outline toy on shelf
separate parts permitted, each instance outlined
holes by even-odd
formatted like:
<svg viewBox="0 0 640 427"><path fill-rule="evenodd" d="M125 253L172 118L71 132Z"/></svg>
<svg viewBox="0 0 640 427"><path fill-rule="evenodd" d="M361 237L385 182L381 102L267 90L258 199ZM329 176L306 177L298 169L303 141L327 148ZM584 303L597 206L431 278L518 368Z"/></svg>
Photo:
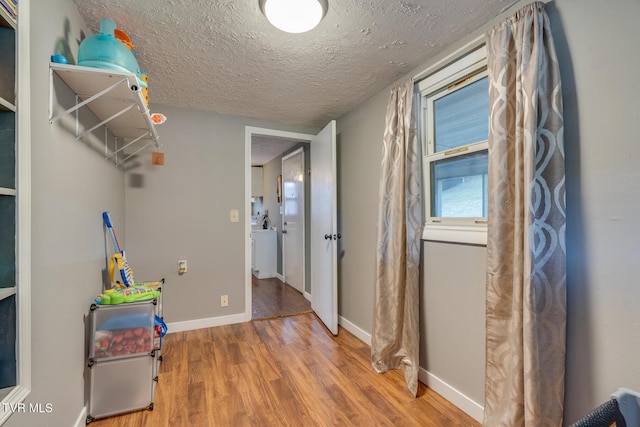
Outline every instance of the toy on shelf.
<svg viewBox="0 0 640 427"><path fill-rule="evenodd" d="M121 329L96 331L94 346L94 351L95 357L100 358L134 355L140 353L148 353L153 349L154 343L154 339L146 328L140 327L130 328Z"/></svg>
<svg viewBox="0 0 640 427"><path fill-rule="evenodd" d="M162 124L167 120L166 116L164 114L160 113L152 113L151 115L151 119L153 123L157 125Z"/></svg>
<svg viewBox="0 0 640 427"><path fill-rule="evenodd" d="M113 245L115 254L111 258L109 266L110 279L112 283L112 286L119 288L123 287L128 287L134 285L135 277L131 268L129 267L124 250L120 248L112 224L109 212L105 211L102 215L106 227L109 230ZM116 279L115 270L118 270L120 278L123 279L121 283Z"/></svg>
<svg viewBox="0 0 640 427"><path fill-rule="evenodd" d="M111 18L103 18L100 23L100 34L96 34L86 37L80 44L78 52L78 65L83 66L135 73L139 88L146 88L147 84L142 78L138 63L131 49L115 36L116 24ZM124 32L118 32L119 36L128 38Z"/></svg>
<svg viewBox="0 0 640 427"><path fill-rule="evenodd" d="M159 350L160 343L155 328L154 316L146 309L142 309L137 312L129 310L126 314L118 314L110 316L107 320L100 324L95 331L93 338L93 352L91 358L98 359L123 356L130 356L141 353L148 353L154 350ZM99 316L97 320L104 320L104 317Z"/></svg>
<svg viewBox="0 0 640 427"><path fill-rule="evenodd" d="M154 299L160 297L160 291L150 286L134 286L129 288L119 289L109 289L95 299L95 303L102 305L113 305L143 301Z"/></svg>
<svg viewBox="0 0 640 427"><path fill-rule="evenodd" d="M141 92L143 96L143 98L148 109L149 104L148 93L148 74L144 71L140 70L140 78L145 82L146 86L146 87L142 88Z"/></svg>
<svg viewBox="0 0 640 427"><path fill-rule="evenodd" d="M135 57L136 53L135 46L132 42L128 34L121 30L115 27L114 32L114 37L124 44L134 55Z"/></svg>
<svg viewBox="0 0 640 427"><path fill-rule="evenodd" d="M51 56L51 62L56 63L64 64L68 64L68 60L64 55L60 54L55 54Z"/></svg>
<svg viewBox="0 0 640 427"><path fill-rule="evenodd" d="M154 319L154 349L161 350L162 346L162 339L166 334L168 330L167 326L162 318L156 315Z"/></svg>

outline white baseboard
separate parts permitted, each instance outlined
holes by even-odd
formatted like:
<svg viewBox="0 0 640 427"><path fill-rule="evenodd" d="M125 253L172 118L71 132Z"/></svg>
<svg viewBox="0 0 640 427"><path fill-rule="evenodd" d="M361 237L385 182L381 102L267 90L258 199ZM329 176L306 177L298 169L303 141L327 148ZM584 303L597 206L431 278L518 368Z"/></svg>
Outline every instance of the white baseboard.
<svg viewBox="0 0 640 427"><path fill-rule="evenodd" d="M185 321L173 322L167 323L167 333L171 333L219 326L242 323L246 321L245 313L231 315Z"/></svg>
<svg viewBox="0 0 640 427"><path fill-rule="evenodd" d="M276 278L283 282L284 282L284 276L282 274L278 273L276 273Z"/></svg>
<svg viewBox="0 0 640 427"><path fill-rule="evenodd" d="M477 403L465 395L436 376L430 373L421 367L419 373L419 380L433 390L449 401L454 405L479 422L482 422L484 410L483 406ZM340 315L339 320L339 325L365 343L371 346L372 341L371 334L365 331Z"/></svg>
<svg viewBox="0 0 640 427"><path fill-rule="evenodd" d="M472 399L434 375L422 368L419 369L419 380L433 390L439 394L480 423L483 421L483 416L484 410L483 406L472 400Z"/></svg>
<svg viewBox="0 0 640 427"><path fill-rule="evenodd" d="M306 300L311 301L311 297L312 297L310 293L306 291L304 291L304 294L303 292L305 299L308 299Z"/></svg>
<svg viewBox="0 0 640 427"><path fill-rule="evenodd" d="M371 346L371 334L370 334L341 316L339 316L339 325L351 333L366 344Z"/></svg>
<svg viewBox="0 0 640 427"><path fill-rule="evenodd" d="M86 425L87 411L87 406L83 407L76 421L73 426L76 427L85 427Z"/></svg>

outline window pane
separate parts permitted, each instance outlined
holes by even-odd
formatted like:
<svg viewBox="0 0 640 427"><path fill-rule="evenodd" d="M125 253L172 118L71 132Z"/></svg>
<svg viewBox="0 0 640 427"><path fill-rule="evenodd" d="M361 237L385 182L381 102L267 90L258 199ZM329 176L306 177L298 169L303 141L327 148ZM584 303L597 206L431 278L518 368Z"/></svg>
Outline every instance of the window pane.
<svg viewBox="0 0 640 427"><path fill-rule="evenodd" d="M17 385L16 356L16 298L13 294L12 296L0 300L0 389Z"/></svg>
<svg viewBox="0 0 640 427"><path fill-rule="evenodd" d="M0 187L15 189L15 160L15 113L11 112L0 112Z"/></svg>
<svg viewBox="0 0 640 427"><path fill-rule="evenodd" d="M487 185L488 155L487 150L432 162L431 166L431 217L466 218L481 218L487 216Z"/></svg>
<svg viewBox="0 0 640 427"><path fill-rule="evenodd" d="M488 134L489 101L488 92L488 78L485 77L477 81L461 88L434 101L435 152L439 152L474 143L487 140Z"/></svg>
<svg viewBox="0 0 640 427"><path fill-rule="evenodd" d="M0 195L0 288L12 287L16 286L16 229L15 225L16 197L12 196Z"/></svg>

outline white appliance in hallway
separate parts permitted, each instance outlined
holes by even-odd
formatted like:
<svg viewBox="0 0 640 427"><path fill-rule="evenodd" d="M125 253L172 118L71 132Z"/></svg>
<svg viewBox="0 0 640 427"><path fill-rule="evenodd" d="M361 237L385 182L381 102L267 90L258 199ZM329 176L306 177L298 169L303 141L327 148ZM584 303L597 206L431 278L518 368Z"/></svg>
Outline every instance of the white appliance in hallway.
<svg viewBox="0 0 640 427"><path fill-rule="evenodd" d="M277 261L277 234L276 230L270 229L252 229L251 234L252 274L259 279L271 278L276 277Z"/></svg>

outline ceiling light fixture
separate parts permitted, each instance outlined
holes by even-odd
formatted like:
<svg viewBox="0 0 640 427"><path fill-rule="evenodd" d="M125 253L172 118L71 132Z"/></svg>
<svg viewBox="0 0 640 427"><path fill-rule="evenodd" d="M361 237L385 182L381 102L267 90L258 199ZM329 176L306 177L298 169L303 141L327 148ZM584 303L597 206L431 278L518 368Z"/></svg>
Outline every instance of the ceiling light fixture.
<svg viewBox="0 0 640 427"><path fill-rule="evenodd" d="M327 0L260 0L260 8L271 24L283 31L291 33L302 33L310 30L317 26L327 12Z"/></svg>

